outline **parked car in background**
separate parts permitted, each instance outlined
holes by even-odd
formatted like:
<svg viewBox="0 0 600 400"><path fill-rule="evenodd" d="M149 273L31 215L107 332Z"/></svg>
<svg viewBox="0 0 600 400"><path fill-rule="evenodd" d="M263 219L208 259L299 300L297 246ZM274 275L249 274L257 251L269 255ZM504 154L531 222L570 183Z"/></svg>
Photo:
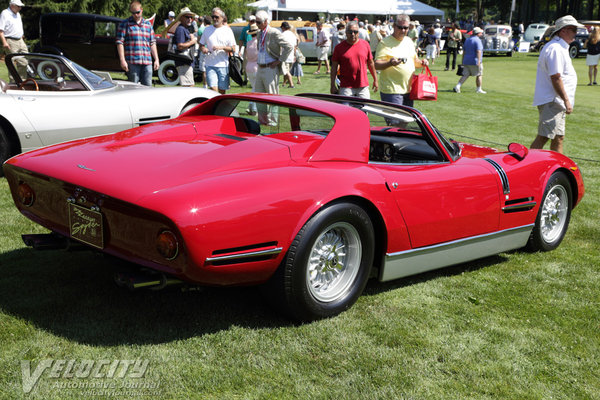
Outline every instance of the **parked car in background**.
<svg viewBox="0 0 600 400"><path fill-rule="evenodd" d="M371 277L387 281L527 246L531 250L549 251L558 247L567 232L571 213L584 194L583 180L577 164L562 154L510 144L507 151L462 143L446 138L421 112L411 107L357 98L319 94L288 96L247 93L214 97L175 119L104 136L63 143L14 157L3 165L15 205L22 214L54 233L24 236L26 245L58 248L79 242L88 249L103 252L155 271L151 276L135 275L118 280L119 284L162 287L174 279L205 285L260 285L269 302L295 319L305 321L333 316L349 308L359 297ZM258 115L249 109L255 103Z"/></svg>
<svg viewBox="0 0 600 400"><path fill-rule="evenodd" d="M154 88L123 81L112 81L108 73L92 72L62 56L36 53L6 55L5 61L12 83L0 80L0 164L16 154L63 141L115 132L175 117L190 108L216 95L214 91L201 88L166 87ZM18 65L26 66L26 76L20 76L17 70Z"/></svg>
<svg viewBox="0 0 600 400"><path fill-rule="evenodd" d="M550 25L543 23L533 23L528 25L523 36L523 41L529 42L531 46L535 46L542 36L546 30Z"/></svg>
<svg viewBox="0 0 600 400"><path fill-rule="evenodd" d="M587 54L588 49L584 47L585 43L589 37L589 31L585 28L577 28L577 33L574 41L569 44L569 54L571 58L575 58L581 55ZM534 50L541 51L545 45L549 42L551 38L551 34L554 29L554 26L550 26L544 33L541 37L539 41L534 48Z"/></svg>
<svg viewBox="0 0 600 400"><path fill-rule="evenodd" d="M483 48L483 53L494 54L505 54L510 57L513 54L515 42L512 37L512 28L508 25L487 25L484 29L484 34L482 38Z"/></svg>
<svg viewBox="0 0 600 400"><path fill-rule="evenodd" d="M51 13L40 16L40 42L35 52L62 55L84 67L90 69L122 72L119 61L115 42L118 25L122 22L121 18L100 15L80 13ZM161 63L157 74L161 83L167 85L174 85L178 83L178 74L173 61L169 57L167 51L169 39L157 37L157 48L159 59Z"/></svg>

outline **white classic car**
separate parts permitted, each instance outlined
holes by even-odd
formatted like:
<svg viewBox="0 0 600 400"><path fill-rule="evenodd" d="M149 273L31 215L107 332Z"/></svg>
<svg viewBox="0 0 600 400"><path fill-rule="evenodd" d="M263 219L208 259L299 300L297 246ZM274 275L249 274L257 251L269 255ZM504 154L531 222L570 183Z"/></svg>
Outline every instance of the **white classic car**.
<svg viewBox="0 0 600 400"><path fill-rule="evenodd" d="M515 43L512 37L512 28L508 25L487 25L484 29L484 34L482 38L483 48L483 53L503 53L510 57L513 53Z"/></svg>
<svg viewBox="0 0 600 400"><path fill-rule="evenodd" d="M0 80L0 164L13 155L48 145L74 139L116 132L146 124L176 117L186 110L219 94L208 89L180 87L151 88L125 81L113 81L108 73L90 71L62 56L30 53L7 55L5 59L11 82Z"/></svg>

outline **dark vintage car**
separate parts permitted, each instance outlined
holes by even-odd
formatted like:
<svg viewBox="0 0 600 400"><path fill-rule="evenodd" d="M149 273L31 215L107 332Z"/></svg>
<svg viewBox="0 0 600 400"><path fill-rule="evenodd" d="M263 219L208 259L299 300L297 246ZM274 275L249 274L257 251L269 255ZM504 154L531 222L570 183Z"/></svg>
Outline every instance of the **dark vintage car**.
<svg viewBox="0 0 600 400"><path fill-rule="evenodd" d="M589 37L589 33L586 28L578 28L576 36L573 42L569 46L569 54L571 58L575 58L581 55L587 55L587 48L584 47L585 43ZM551 38L551 34L554 29L554 26L550 26L544 33L541 37L539 41L534 48L536 51L541 51L545 45L549 42Z"/></svg>
<svg viewBox="0 0 600 400"><path fill-rule="evenodd" d="M63 55L86 68L95 70L114 71L121 71L115 43L117 27L123 19L109 16L79 13L52 13L42 15L40 19L40 43L35 52ZM167 48L169 39L157 38L157 46L158 54L161 64L158 72L158 76L161 82L166 85L174 85L178 83L178 75L173 60L169 59Z"/></svg>

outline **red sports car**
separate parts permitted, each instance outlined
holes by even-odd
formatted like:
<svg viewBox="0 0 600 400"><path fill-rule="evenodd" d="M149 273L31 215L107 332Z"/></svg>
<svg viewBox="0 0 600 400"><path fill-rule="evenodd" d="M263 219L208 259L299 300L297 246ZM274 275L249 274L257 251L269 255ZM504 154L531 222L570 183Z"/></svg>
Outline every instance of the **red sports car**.
<svg viewBox="0 0 600 400"><path fill-rule="evenodd" d="M566 234L571 212L585 194L581 173L574 161L553 151L528 151L524 146L512 143L508 152L447 140L423 114L412 108L369 100L310 93L299 97L252 94L216 96L177 118L107 135L68 142L21 154L3 165L15 203L22 214L52 231L49 237L25 236L26 243L40 247L77 242L184 281L208 285L239 285L262 284L265 293L295 319L310 320L335 315L353 305L371 276L386 281L523 247L542 251L555 249Z"/></svg>

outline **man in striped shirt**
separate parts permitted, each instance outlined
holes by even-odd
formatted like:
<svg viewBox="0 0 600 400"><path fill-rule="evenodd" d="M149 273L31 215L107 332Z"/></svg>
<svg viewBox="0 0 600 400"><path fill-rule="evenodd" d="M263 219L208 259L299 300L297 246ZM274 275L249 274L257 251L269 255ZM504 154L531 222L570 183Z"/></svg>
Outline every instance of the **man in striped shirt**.
<svg viewBox="0 0 600 400"><path fill-rule="evenodd" d="M130 4L130 11L132 16L120 24L116 36L116 44L121 67L127 74L129 81L136 82L141 82L143 85L152 86L152 70L158 70L160 64L157 51L156 42L152 25L148 20L143 19L142 14L142 7L140 1L132 1Z"/></svg>

